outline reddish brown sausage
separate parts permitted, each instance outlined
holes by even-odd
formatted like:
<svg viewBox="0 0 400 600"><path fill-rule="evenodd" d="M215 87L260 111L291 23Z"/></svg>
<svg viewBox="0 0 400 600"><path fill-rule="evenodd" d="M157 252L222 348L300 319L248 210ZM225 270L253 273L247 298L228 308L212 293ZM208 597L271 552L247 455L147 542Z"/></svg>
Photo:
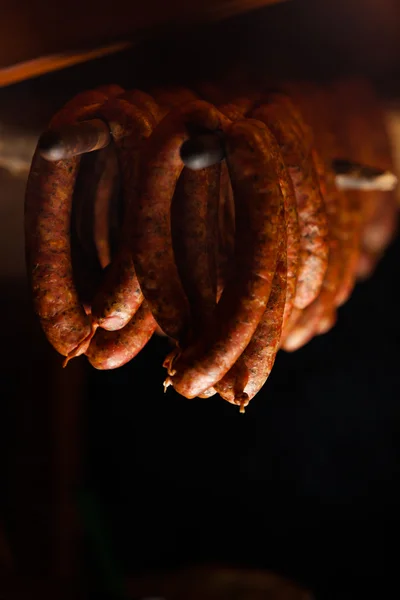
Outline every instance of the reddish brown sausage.
<svg viewBox="0 0 400 600"><path fill-rule="evenodd" d="M292 181L296 197L298 219L300 230L300 248L297 284L294 305L298 308L304 308L316 298L320 290L326 269L328 253L327 234L327 221L317 175L311 154L311 148L307 148L303 138L299 136L297 123L293 124L293 117L284 104L278 104L273 100L270 104L265 104L252 113L253 117L263 122L269 127L276 138L283 155L283 159ZM296 231L295 212L293 208L290 214L293 218L291 223L289 245L296 244ZM290 264L289 290L292 291L296 268ZM289 251L289 257L295 256L295 252Z"/></svg>
<svg viewBox="0 0 400 600"><path fill-rule="evenodd" d="M163 331L173 339L182 342L189 333L189 305L180 280L173 252L170 217L171 204L176 185L183 168L180 151L183 142L189 138L189 131L214 131L221 128L223 118L214 107L202 101L194 101L168 113L155 130L144 149L139 197L130 207L129 223L131 224L130 239L133 258L141 288L156 321Z"/></svg>
<svg viewBox="0 0 400 600"><path fill-rule="evenodd" d="M297 98L300 98L301 107L314 129L314 138L313 161L316 167L327 216L329 235L328 239L329 251L328 264L319 296L301 313L296 321L291 320L283 335L282 344L286 350L295 350L310 340L316 334L326 330L325 322L335 322L336 297L348 265L350 253L354 251L354 244L349 242L349 237L354 221L345 196L336 189L333 173L329 165L334 149L334 136L329 119L329 99L324 92L319 90L315 93L314 87L306 86L305 91L297 92Z"/></svg>
<svg viewBox="0 0 400 600"><path fill-rule="evenodd" d="M286 249L287 245L286 226L282 219L279 235L278 259L267 307L253 336L240 358L245 370L241 367L237 374L232 368L218 384L224 391L224 398L233 404L240 405L241 413L252 398L257 394L268 378L273 366L279 348L285 309L287 293L287 260ZM219 387L215 386L220 394Z"/></svg>
<svg viewBox="0 0 400 600"><path fill-rule="evenodd" d="M334 181L334 176L329 166L327 170L329 181L329 194L325 197L330 226L330 230L336 244L335 256L339 263L339 274L336 293L333 303L335 307L344 303L354 288L357 264L360 250L360 193L347 193L337 190ZM338 103L330 88L319 87L307 83L294 86L294 92L308 121L315 130L315 142L318 150L328 167L333 157L347 155L345 137L340 140L340 131L345 131L346 137L349 125L346 121L346 106ZM327 312L331 312L336 309L327 306Z"/></svg>
<svg viewBox="0 0 400 600"><path fill-rule="evenodd" d="M217 307L217 322L213 331L205 332L203 338L196 346L188 348L174 361L165 385L173 385L178 392L188 398L193 398L216 384L234 364L247 346L266 308L271 288L276 265L278 247L277 234L283 214L283 198L271 157L275 157L280 150L266 126L263 130L251 120L234 122L227 131L227 160L235 196L236 224L235 253L236 269L235 277L230 279L223 292Z"/></svg>
<svg viewBox="0 0 400 600"><path fill-rule="evenodd" d="M227 280L234 275L235 264L234 257L235 218L234 197L227 164L224 159L222 169L223 171L220 190L220 233L221 246L217 262L219 269L219 283L218 300L219 300ZM225 400L231 402L235 399L241 400L243 391L248 379L248 368L240 356L226 376L216 383L213 389ZM251 102L240 101L222 105L217 108L232 122L241 120L251 107ZM206 394L210 394L210 390L206 390Z"/></svg>
<svg viewBox="0 0 400 600"><path fill-rule="evenodd" d="M284 200L286 232L287 242L286 254L287 266L286 291L286 300L283 323L284 328L291 315L296 296L298 275L300 267L299 263L300 241L300 229L295 191L282 154L278 156L276 169ZM255 111L255 116L263 122L268 121L268 118L264 111L269 112L268 107L262 107ZM285 126L283 122L279 122L274 127L284 128Z"/></svg>
<svg viewBox="0 0 400 600"><path fill-rule="evenodd" d="M296 350L312 339L316 334L327 331L327 323L334 323L336 319L335 312L337 295L343 270L343 218L340 214L341 207L339 195L334 185L332 174L324 170L320 164L320 176L324 179L325 195L325 201L329 222L329 254L328 265L319 296L309 306L304 309L295 322L289 323L282 345L285 350L290 351Z"/></svg>
<svg viewBox="0 0 400 600"><path fill-rule="evenodd" d="M286 235L290 236L290 283L288 288L285 282L286 296L284 322L288 320L292 311L297 279L299 243L299 229L296 202L292 183L283 162L282 156L278 154L275 160L275 167L277 176L281 189L284 201L285 217L285 223L281 230L286 241ZM215 387L220 396L229 402L239 404L243 407L247 397L243 392L249 378L249 372L244 358L245 354L237 360L235 364ZM232 120L237 120L243 117L253 106L253 100L248 99L246 102L237 100L232 104L220 107L221 111ZM264 124L260 123L261 128L264 129ZM285 247L285 262L286 260L286 245Z"/></svg>
<svg viewBox="0 0 400 600"><path fill-rule="evenodd" d="M55 162L48 162L36 151L27 185L25 205L25 237L28 271L30 275L35 309L47 338L56 350L67 357L77 356L85 351L95 330L81 305L74 282L71 259L70 227L71 223L72 198L75 181L80 162L79 157ZM90 92L77 97L55 116L50 125L50 129L57 129L61 126L89 117L108 99L103 92Z"/></svg>
<svg viewBox="0 0 400 600"><path fill-rule="evenodd" d="M286 300L287 267L286 250L287 241L284 227L280 236L277 266L267 307L263 316L250 343L247 347L243 355L244 360L249 370L249 379L245 389L248 402L257 394L269 376L273 366L279 348L284 316Z"/></svg>
<svg viewBox="0 0 400 600"><path fill-rule="evenodd" d="M144 302L130 321L123 329L116 331L107 331L102 329L98 329L92 340L86 353L89 361L94 368L102 370L119 368L134 358L147 343L155 331L156 324L145 302Z"/></svg>
<svg viewBox="0 0 400 600"><path fill-rule="evenodd" d="M110 331L120 329L128 323L144 299L137 279L131 254L128 248L129 242L129 216L125 221L121 243L116 255L106 273L101 286L93 301L92 312L93 318L99 326ZM136 202L137 186L140 153L144 140L150 136L155 124L152 116L143 112L123 98L118 98L102 108L101 116L109 122L113 136L121 170L123 191L128 206Z"/></svg>
<svg viewBox="0 0 400 600"><path fill-rule="evenodd" d="M232 187L227 166L225 161L225 178L222 200L225 202L222 225L226 230L224 234L227 245L223 248L221 276L221 294L227 278L234 276L235 263L233 259L234 255L234 237L235 231L234 200ZM214 388L223 399L229 402L243 404L244 398L243 392L248 380L249 374L247 366L242 357L239 357L235 364L221 380L215 384ZM237 121L243 119L254 105L254 98L237 98L232 102L218 107L221 112L231 121Z"/></svg>
<svg viewBox="0 0 400 600"><path fill-rule="evenodd" d="M171 209L172 234L175 259L184 290L190 304L192 328L191 337L192 341L204 327L210 327L215 316L217 278L216 267L216 247L218 199L220 183L220 164L196 172L184 167L178 181L173 198ZM163 112L175 108L196 98L195 94L185 88L176 87L152 91Z"/></svg>

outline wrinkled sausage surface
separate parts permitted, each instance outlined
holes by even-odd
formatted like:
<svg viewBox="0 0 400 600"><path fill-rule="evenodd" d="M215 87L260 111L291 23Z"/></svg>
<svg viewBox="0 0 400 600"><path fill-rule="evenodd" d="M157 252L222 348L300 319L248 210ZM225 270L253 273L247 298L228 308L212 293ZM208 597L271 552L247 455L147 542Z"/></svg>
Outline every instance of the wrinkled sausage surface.
<svg viewBox="0 0 400 600"><path fill-rule="evenodd" d="M193 398L211 387L221 379L234 364L248 344L266 308L275 271L278 249L277 235L284 210L282 193L271 158L280 153L275 140L266 127L262 130L259 123L247 120L234 123L226 131L227 161L234 191L236 220L235 255L236 269L235 276L228 281L217 306L217 320L215 330L206 333L201 341L183 353L172 363L166 385L172 384L178 392L189 398Z"/></svg>

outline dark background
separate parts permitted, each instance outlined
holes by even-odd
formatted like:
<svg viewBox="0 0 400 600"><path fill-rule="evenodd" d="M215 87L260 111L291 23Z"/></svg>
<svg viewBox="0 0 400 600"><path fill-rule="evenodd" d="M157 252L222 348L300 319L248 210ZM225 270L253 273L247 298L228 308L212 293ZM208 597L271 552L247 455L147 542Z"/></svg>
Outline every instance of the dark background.
<svg viewBox="0 0 400 600"><path fill-rule="evenodd" d="M400 238L392 244L371 280L358 285L350 301L340 310L337 327L293 355L280 353L268 382L243 415L219 399L186 401L172 391L162 394L164 340L154 339L132 363L115 372L98 373L81 359L62 372L59 359L47 345L33 316L23 266L22 207L24 182L2 173L1 186L5 209L2 231L2 272L0 298L2 309L2 399L0 420L1 462L5 492L0 498L0 508L16 571L66 579L77 568L84 571L97 598L104 586L95 547L87 532L77 551L76 532L85 529L85 514L76 498L89 493L103 513L114 557L124 574L196 561L219 562L278 570L312 587L317 598L360 598L365 591L389 589L397 574L397 540L399 532L400 320L397 308ZM345 73L365 74L373 79L386 98L397 99L400 68L400 18L397 2L319 2L313 0L279 5L211 26L144 44L127 53L40 78L0 91L1 120L25 131L41 131L54 110L77 91L102 83L116 82L131 87L180 82L207 75L221 76L241 60L248 70L270 82L276 77L309 76L317 80Z"/></svg>

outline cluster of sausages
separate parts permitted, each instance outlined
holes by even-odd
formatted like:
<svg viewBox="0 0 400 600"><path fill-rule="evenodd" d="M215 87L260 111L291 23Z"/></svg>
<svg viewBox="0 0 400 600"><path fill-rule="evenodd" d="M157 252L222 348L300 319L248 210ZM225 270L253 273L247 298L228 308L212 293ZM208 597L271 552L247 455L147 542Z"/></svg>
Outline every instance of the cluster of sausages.
<svg viewBox="0 0 400 600"><path fill-rule="evenodd" d="M392 168L390 148L379 103L368 83L347 81L320 87L306 83L283 83L274 91L241 90L236 95L209 84L199 84L197 89L176 88L126 92L118 86L108 86L80 94L65 105L50 123L49 132L55 135L66 125L98 129L97 151L81 156L78 150L59 160L47 160L37 148L27 186L25 219L27 259L35 309L48 340L68 360L84 353L96 369L114 369L130 361L157 332L169 337L174 347L164 362L167 372L165 383L187 398L219 396L243 409L267 380L280 347L292 351L334 326L338 307L348 299L357 279L369 275L393 235L396 225L396 202L392 192L344 191L337 188L331 160L340 157L388 169ZM195 171L184 164L182 148L192 140L220 139L225 159ZM112 143L98 141L108 134Z"/></svg>

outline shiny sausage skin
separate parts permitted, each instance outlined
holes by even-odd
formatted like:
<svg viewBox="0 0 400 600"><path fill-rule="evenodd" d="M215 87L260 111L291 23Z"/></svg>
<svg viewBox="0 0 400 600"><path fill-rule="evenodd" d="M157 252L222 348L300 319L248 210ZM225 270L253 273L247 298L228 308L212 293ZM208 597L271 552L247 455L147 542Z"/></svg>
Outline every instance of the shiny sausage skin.
<svg viewBox="0 0 400 600"><path fill-rule="evenodd" d="M318 296L327 266L328 250L327 238L328 234L327 221L317 175L311 154L311 148L307 148L303 139L298 133L297 122L293 127L293 118L284 105L272 102L253 111L252 116L266 124L276 138L282 153L283 159L292 181L296 197L298 219L300 231L300 250L296 293L293 303L298 308L304 308Z"/></svg>
<svg viewBox="0 0 400 600"><path fill-rule="evenodd" d="M34 307L47 338L57 351L68 359L81 354L85 351L96 329L91 323L82 306L76 289L72 270L70 232L73 191L80 161L79 157L55 162L45 161L36 150L27 184L25 204L25 240L28 272L30 276L33 295ZM50 124L50 129L57 129L61 126L73 123L81 119L90 118L107 99L106 93L94 91L76 97L65 106L53 119Z"/></svg>
<svg viewBox="0 0 400 600"><path fill-rule="evenodd" d="M249 376L249 371L242 357L238 359L228 372L220 381L215 384L214 388L223 399L229 402L237 404L243 408L246 398L244 394L244 389L247 383ZM228 229L225 233L228 244L225 251L225 273L222 273L223 278L221 282L221 294L224 285L224 281L229 277L234 276L235 266L233 258L234 252L234 237L235 231L234 200L232 186L229 177L229 173L226 165L226 175L225 188L223 192L225 195L225 218L222 225ZM232 121L242 120L245 116L252 108L254 104L254 97L243 98L235 98L233 102L228 103L218 107L223 114Z"/></svg>
<svg viewBox="0 0 400 600"><path fill-rule="evenodd" d="M286 254L287 240L284 229L280 237L277 264L267 308L250 342L242 356L249 370L249 377L248 382L244 390L249 402L260 390L268 378L274 364L277 353L279 349L286 302L287 268L287 258Z"/></svg>
<svg viewBox="0 0 400 600"><path fill-rule="evenodd" d="M184 289L190 303L191 320L192 324L191 341L197 336L203 327L212 327L215 316L218 243L217 238L218 224L216 220L218 213L218 199L221 168L219 164L211 168L197 172L184 168L178 181L172 204L172 228L175 258ZM175 87L165 90L153 90L153 94L159 103L163 116L171 109L198 98L195 93L185 88ZM212 387L200 397L209 398L217 393ZM168 357L165 365L169 363Z"/></svg>
<svg viewBox="0 0 400 600"><path fill-rule="evenodd" d="M282 194L271 159L280 152L276 142L266 127L262 130L259 124L250 120L234 122L227 130L226 137L227 161L235 197L236 225L235 251L236 273L228 282L217 306L216 326L213 331L205 332L202 340L182 353L172 364L164 386L173 385L180 394L188 398L196 397L220 381L241 355L251 339L266 308L276 267L278 247L277 235L284 210Z"/></svg>
<svg viewBox="0 0 400 600"><path fill-rule="evenodd" d="M299 102L307 120L314 129L316 145L327 166L334 156L341 156L349 157L348 152L349 147L348 140L351 124L347 116L351 110L351 103L356 114L360 111L363 104L363 98L354 99L348 97L342 104L331 87L318 87L309 83L301 83L294 87L294 93ZM366 196L357 192L346 192L337 190L334 181L334 176L329 167L328 172L331 194L333 198L332 202L326 201L329 220L333 223L331 229L337 245L336 254L339 265L339 273L337 285L337 289L333 303L335 307L342 305L349 297L355 285L357 266L360 254L361 218L361 202ZM365 131L365 137L357 141L360 147L368 144L369 135ZM332 312L332 308L327 306L327 313Z"/></svg>
<svg viewBox="0 0 400 600"><path fill-rule="evenodd" d="M286 301L283 322L283 329L288 322L293 309L296 293L299 268L300 234L300 228L297 207L296 197L292 181L287 170L283 155L279 155L277 161L276 169L284 200L285 218L286 230L283 234L287 237L286 256L287 266L286 289ZM260 107L256 112L259 119L264 123L263 114L264 107ZM280 123L280 127L284 127L284 123Z"/></svg>
<svg viewBox="0 0 400 600"><path fill-rule="evenodd" d="M116 331L108 331L99 328L91 341L86 353L88 360L93 367L100 370L108 370L118 368L124 365L134 358L143 348L151 338L156 328L156 324L145 302L144 302L129 322L123 329Z"/></svg>
<svg viewBox="0 0 400 600"><path fill-rule="evenodd" d="M110 331L120 329L128 323L143 301L143 295L135 271L134 265L129 247L129 239L130 233L129 218L125 218L121 243L113 260L93 301L92 310L93 319L101 327ZM129 205L136 202L140 153L144 142L151 134L155 125L153 117L148 113L143 112L123 98L118 98L102 108L101 115L110 125L114 140L122 177L122 186L128 211Z"/></svg>
<svg viewBox="0 0 400 600"><path fill-rule="evenodd" d="M172 234L175 259L184 290L190 304L192 329L191 334L191 342L203 328L212 326L215 315L217 282L216 263L218 222L218 200L220 184L220 164L208 168L195 171L187 168L183 168L174 193L171 209ZM181 87L173 87L152 92L164 112L198 98L192 91Z"/></svg>
<svg viewBox="0 0 400 600"><path fill-rule="evenodd" d="M314 129L313 147L312 156L316 169L328 219L328 244L329 250L328 263L319 296L298 316L296 321L291 320L282 337L282 345L285 350L292 351L307 343L313 336L326 330L324 322L335 322L336 300L340 284L349 263L349 257L354 250L354 242L350 239L353 223L353 219L348 206L346 196L337 190L334 181L334 175L329 164L331 158L334 153L334 135L329 120L328 114L330 109L329 98L319 89L316 93L313 87L306 86L305 90L297 91L297 96L308 122Z"/></svg>
<svg viewBox="0 0 400 600"><path fill-rule="evenodd" d="M232 368L219 383L225 393L224 398L233 404L239 405L242 413L249 402L260 390L268 378L273 366L279 348L287 296L287 247L286 224L282 218L279 237L278 259L267 307L250 342L239 359L245 367L236 374Z"/></svg>
<svg viewBox="0 0 400 600"><path fill-rule="evenodd" d="M343 260L344 255L343 250L343 216L340 215L341 203L338 197L339 192L335 188L331 173L326 170L323 176L326 190L325 200L329 222L329 254L328 265L319 296L309 306L305 308L288 330L282 342L282 347L288 351L294 351L308 342L318 333L323 333L327 331L326 322L336 323L336 299L340 284L340 278L343 272L344 265Z"/></svg>
<svg viewBox="0 0 400 600"><path fill-rule="evenodd" d="M292 183L288 174L280 153L276 158L275 168L283 196L285 212L285 218L291 242L290 286L287 290L287 295L285 309L285 322L287 321L292 310L296 288L298 264L299 240L299 231L296 202ZM221 397L229 402L240 405L242 410L248 401L244 390L249 378L249 371L242 355L223 378L214 386ZM236 98L233 103L227 104L218 109L233 121L241 120L253 107L255 98L244 99ZM282 233L286 236L286 225ZM235 266L231 260L231 270ZM263 130L265 125L261 124Z"/></svg>
<svg viewBox="0 0 400 600"><path fill-rule="evenodd" d="M223 117L214 107L203 101L194 101L183 105L172 111L161 121L143 149L142 159L142 170L139 183L140 189L137 200L131 204L129 217L131 250L140 286L156 321L164 333L182 344L190 334L190 317L189 304L181 283L173 252L170 217L171 204L177 182L184 166L180 156L180 149L184 141L188 139L191 131L215 131L221 129Z"/></svg>

